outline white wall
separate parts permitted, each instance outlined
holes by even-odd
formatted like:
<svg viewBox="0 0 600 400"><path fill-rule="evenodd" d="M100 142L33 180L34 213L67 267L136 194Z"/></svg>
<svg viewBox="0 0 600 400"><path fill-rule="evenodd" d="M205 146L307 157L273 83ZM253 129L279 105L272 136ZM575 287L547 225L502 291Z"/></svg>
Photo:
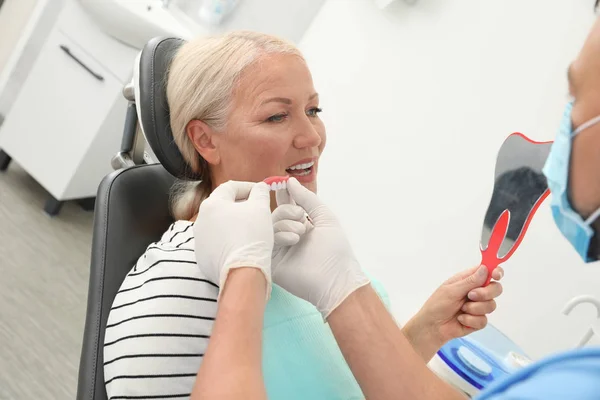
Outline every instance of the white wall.
<svg viewBox="0 0 600 400"><path fill-rule="evenodd" d="M294 1L268 0L239 0L239 4L234 14L228 20L224 21L221 31L225 31L231 29L241 29L258 30L264 32L278 35L297 43L301 38L310 22L318 12L325 0L298 0Z"/></svg>
<svg viewBox="0 0 600 400"><path fill-rule="evenodd" d="M505 137L518 130L537 140L553 140L567 98L566 69L580 47L594 19L592 3L567 0L463 0L459 1L421 0L411 7L399 0L384 10L376 9L374 0L328 0L301 42L321 96L329 138L320 169L320 193L343 220L362 264L387 285L397 318L404 323L440 283L454 273L480 262L478 243L482 222L492 191L496 153ZM562 306L574 296L586 293L600 297L600 265L584 265L554 226L547 202L540 210L520 248L506 265L505 292L491 321L534 357L575 346L595 316L591 309L577 309L569 318L561 315Z"/></svg>
<svg viewBox="0 0 600 400"><path fill-rule="evenodd" d="M37 0L5 0L0 9L0 72L7 62L12 51L18 40L21 33L27 22L29 17L35 6Z"/></svg>
<svg viewBox="0 0 600 400"><path fill-rule="evenodd" d="M42 47L46 40L58 14L62 8L63 0L7 0L0 10L0 115L7 115L31 69Z"/></svg>
<svg viewBox="0 0 600 400"><path fill-rule="evenodd" d="M223 32L242 29L255 30L280 36L296 43L301 39L307 27L318 12L325 0L299 0L295 1L285 0L240 0L233 13L218 26L211 29L211 32ZM189 15L200 22L198 12L203 0L174 0L173 4L177 5Z"/></svg>

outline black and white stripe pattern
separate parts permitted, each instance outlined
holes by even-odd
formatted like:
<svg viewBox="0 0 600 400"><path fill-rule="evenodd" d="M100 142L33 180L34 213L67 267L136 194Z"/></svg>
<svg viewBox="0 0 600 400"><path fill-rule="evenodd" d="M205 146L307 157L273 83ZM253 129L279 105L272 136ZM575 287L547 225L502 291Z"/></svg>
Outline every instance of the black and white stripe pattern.
<svg viewBox="0 0 600 400"><path fill-rule="evenodd" d="M104 347L104 367L106 388L110 399L188 399L209 340L217 310L218 287L207 280L195 260L192 222L178 221L171 226L159 241L150 245L126 277L114 301L107 324Z"/></svg>

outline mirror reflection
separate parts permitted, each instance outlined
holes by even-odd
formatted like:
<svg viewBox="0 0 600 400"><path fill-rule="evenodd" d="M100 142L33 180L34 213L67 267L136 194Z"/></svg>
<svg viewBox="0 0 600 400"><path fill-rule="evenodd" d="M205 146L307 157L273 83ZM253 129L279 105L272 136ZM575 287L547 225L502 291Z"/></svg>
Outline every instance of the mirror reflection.
<svg viewBox="0 0 600 400"><path fill-rule="evenodd" d="M481 237L481 249L486 250L493 229L496 222L504 210L509 210L510 218L506 235L496 257L501 258L507 256L519 238L537 205L543 197L548 188L546 178L541 172L550 150L551 142L541 143L533 142L518 132L509 136L502 145L496 161L494 186L490 203L485 214Z"/></svg>

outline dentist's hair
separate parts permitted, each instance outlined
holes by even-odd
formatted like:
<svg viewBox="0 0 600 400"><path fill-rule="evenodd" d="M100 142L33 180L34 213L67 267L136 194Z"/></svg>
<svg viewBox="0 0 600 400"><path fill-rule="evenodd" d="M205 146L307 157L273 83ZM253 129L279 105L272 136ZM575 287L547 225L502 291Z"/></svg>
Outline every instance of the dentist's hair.
<svg viewBox="0 0 600 400"><path fill-rule="evenodd" d="M202 201L209 195L212 187L208 163L198 154L186 131L187 124L193 120L201 120L220 133L226 132L232 94L242 72L262 56L270 54L292 54L303 58L300 52L293 44L274 36L250 31L236 31L221 36L203 37L192 40L186 43L179 49L170 66L167 79L167 98L170 110L170 122L175 142L185 160L193 171L201 175L201 182L188 182L178 181L171 191L171 214L177 220L189 220L196 214Z"/></svg>

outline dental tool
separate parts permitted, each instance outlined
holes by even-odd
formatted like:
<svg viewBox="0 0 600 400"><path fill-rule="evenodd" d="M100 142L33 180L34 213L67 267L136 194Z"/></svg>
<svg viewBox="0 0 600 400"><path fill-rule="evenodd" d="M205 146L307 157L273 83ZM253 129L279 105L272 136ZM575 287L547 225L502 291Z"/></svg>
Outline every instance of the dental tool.
<svg viewBox="0 0 600 400"><path fill-rule="evenodd" d="M495 180L492 197L485 216L480 241L481 265L485 265L488 270L488 277L484 286L490 284L492 271L511 257L519 246L524 237L532 218L549 193L548 185L542 169L549 154L552 142L535 142L519 132L509 135L500 148L495 167Z"/></svg>

